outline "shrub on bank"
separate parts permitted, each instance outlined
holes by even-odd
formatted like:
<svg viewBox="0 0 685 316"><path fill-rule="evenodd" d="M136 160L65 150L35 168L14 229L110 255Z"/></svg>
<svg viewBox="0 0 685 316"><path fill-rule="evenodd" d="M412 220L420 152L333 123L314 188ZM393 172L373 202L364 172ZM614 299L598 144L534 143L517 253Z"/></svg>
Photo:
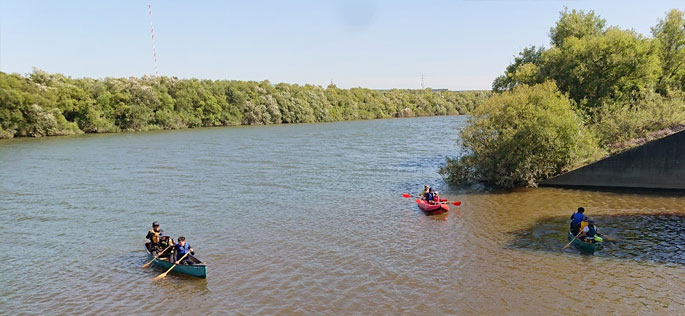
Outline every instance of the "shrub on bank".
<svg viewBox="0 0 685 316"><path fill-rule="evenodd" d="M475 182L482 182L501 187L534 186L541 180L570 168L591 156L597 151L596 141L586 129L581 119L574 110L571 101L559 91L553 81L532 86L524 85L518 86L511 91L495 95L475 110L466 127L460 132L461 144L465 154L455 159L448 159L447 163L440 171L448 182L460 184Z"/></svg>
<svg viewBox="0 0 685 316"><path fill-rule="evenodd" d="M601 146L608 148L618 143L643 137L649 133L685 123L685 93L678 91L673 91L670 96L663 96L654 92L649 92L639 98L629 102L606 102L591 113L592 121L589 126L597 136Z"/></svg>

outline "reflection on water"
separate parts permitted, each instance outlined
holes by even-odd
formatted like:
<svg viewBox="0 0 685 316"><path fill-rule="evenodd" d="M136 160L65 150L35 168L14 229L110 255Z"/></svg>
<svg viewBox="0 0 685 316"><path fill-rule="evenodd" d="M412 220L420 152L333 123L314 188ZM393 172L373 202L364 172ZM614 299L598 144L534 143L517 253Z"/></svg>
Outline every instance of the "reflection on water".
<svg viewBox="0 0 685 316"><path fill-rule="evenodd" d="M594 254L596 256L647 262L665 263L685 265L685 215L658 213L656 214L640 214L592 216L595 220L598 231L613 238L616 242L605 241L602 249ZM512 241L508 247L531 250L556 252L567 243L568 217L553 217L539 220L530 227L513 232Z"/></svg>

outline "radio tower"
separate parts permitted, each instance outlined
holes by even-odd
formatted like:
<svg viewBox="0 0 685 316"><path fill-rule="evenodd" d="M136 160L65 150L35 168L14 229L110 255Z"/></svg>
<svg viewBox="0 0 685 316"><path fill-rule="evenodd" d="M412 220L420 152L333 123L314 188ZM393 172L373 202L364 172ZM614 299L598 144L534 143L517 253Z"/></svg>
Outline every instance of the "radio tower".
<svg viewBox="0 0 685 316"><path fill-rule="evenodd" d="M422 72L421 81L421 89L425 89L424 79L424 75Z"/></svg>
<svg viewBox="0 0 685 316"><path fill-rule="evenodd" d="M155 39L154 30L152 22L151 4L148 4L148 8L150 20L151 32L152 45L154 62L155 70L155 75L157 79L158 77L158 71L157 58L155 44Z"/></svg>

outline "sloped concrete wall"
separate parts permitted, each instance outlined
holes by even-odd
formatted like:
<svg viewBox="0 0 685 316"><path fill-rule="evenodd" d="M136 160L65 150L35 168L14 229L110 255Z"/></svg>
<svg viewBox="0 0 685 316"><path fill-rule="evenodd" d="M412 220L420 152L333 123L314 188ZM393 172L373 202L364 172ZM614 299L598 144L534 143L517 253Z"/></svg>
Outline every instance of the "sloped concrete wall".
<svg viewBox="0 0 685 316"><path fill-rule="evenodd" d="M669 189L685 189L685 130L666 137L649 142L643 145L558 176L541 182L540 185L547 186L589 186L612 187L650 188Z"/></svg>

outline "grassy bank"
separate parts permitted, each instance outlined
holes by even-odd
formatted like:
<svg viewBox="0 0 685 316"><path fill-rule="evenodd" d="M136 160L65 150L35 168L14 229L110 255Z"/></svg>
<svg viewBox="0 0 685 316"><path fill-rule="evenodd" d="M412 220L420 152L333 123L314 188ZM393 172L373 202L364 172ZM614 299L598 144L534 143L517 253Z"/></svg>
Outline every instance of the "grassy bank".
<svg viewBox="0 0 685 316"><path fill-rule="evenodd" d="M381 91L361 88L341 89L333 85L324 88L319 86L247 81L180 79L171 77L115 78L96 79L71 77L35 70L27 75L0 73L0 138L28 136L34 137L86 133L103 133L239 125L324 122L349 120L458 114L468 114L492 94L488 91L461 91L403 90L397 89Z"/></svg>

